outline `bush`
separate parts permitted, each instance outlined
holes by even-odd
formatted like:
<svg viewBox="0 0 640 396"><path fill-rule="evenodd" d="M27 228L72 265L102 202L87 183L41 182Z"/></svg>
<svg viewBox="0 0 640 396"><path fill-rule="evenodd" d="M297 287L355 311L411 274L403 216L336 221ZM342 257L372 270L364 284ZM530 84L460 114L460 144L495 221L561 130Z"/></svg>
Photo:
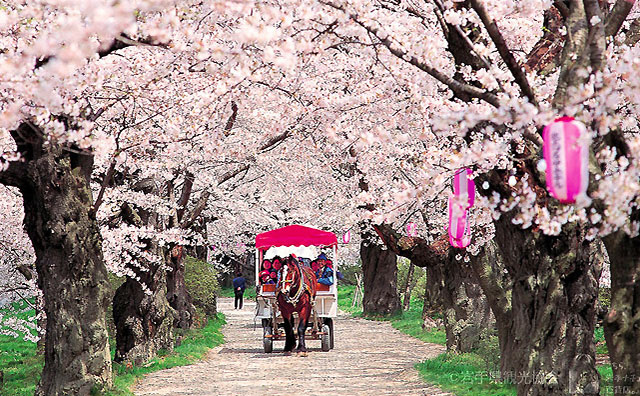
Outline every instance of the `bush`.
<svg viewBox="0 0 640 396"><path fill-rule="evenodd" d="M343 275L343 279L339 280L339 284L344 285L357 285L356 277L356 273L362 276L362 270L360 264L350 264L348 265L344 264L339 267L339 272Z"/></svg>
<svg viewBox="0 0 640 396"><path fill-rule="evenodd" d="M217 271L211 265L207 263L188 256L185 260L185 281L186 287L193 300L194 306L206 316L212 316L216 315L216 297L220 290Z"/></svg>

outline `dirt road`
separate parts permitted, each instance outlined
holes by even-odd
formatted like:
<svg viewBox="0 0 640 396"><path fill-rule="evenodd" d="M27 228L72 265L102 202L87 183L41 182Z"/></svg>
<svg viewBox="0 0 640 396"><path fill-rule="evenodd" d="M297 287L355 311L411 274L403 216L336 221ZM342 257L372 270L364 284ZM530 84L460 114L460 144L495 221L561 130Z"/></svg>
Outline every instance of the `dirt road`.
<svg viewBox="0 0 640 396"><path fill-rule="evenodd" d="M336 395L340 396L365 395L419 395L439 396L448 394L422 382L413 366L417 362L436 356L444 351L444 346L424 343L394 330L388 322L378 322L352 318L345 315L338 317L335 324L335 349L328 352L320 351L320 341L308 341L309 355L305 357L283 355L284 342L274 342L274 353L266 354L262 348L262 330L259 323L254 326L254 302L246 302L243 310L233 310L232 299L224 298L219 300L218 309L227 316L228 323L223 329L225 343L211 351L205 360L197 364L160 371L147 376L133 389L137 396L176 395L250 395L254 396L305 395Z"/></svg>

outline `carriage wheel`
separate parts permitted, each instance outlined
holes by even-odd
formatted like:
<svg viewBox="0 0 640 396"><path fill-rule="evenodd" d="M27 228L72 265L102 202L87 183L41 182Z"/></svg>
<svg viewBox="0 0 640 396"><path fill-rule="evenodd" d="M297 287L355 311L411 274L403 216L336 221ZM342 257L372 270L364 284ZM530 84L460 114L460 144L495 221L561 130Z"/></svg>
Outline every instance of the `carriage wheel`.
<svg viewBox="0 0 640 396"><path fill-rule="evenodd" d="M273 349L273 338L271 337L273 334L272 327L270 326L265 326L264 329L263 345L265 353L271 353Z"/></svg>
<svg viewBox="0 0 640 396"><path fill-rule="evenodd" d="M326 325L326 324L322 326L322 331L323 333L321 337L321 347L322 351L326 352L330 350L331 346L331 331L328 325Z"/></svg>
<svg viewBox="0 0 640 396"><path fill-rule="evenodd" d="M325 323L328 327L329 325L330 335L330 349L334 349L334 324L332 318L327 318L325 319Z"/></svg>

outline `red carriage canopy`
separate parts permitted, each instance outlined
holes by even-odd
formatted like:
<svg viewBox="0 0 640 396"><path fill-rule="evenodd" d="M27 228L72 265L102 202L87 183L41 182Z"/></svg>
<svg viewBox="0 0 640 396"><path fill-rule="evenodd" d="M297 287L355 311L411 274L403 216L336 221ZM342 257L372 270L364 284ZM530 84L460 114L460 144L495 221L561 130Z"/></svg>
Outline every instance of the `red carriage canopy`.
<svg viewBox="0 0 640 396"><path fill-rule="evenodd" d="M324 247L333 246L337 246L337 237L333 233L299 225L291 225L256 235L256 248L262 250L266 250L274 246L320 246Z"/></svg>

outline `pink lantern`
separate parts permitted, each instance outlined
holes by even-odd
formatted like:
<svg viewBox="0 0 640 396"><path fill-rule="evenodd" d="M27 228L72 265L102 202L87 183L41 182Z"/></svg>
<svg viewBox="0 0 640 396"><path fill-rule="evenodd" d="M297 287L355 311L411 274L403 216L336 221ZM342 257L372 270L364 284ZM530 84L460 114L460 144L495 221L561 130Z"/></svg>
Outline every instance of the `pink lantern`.
<svg viewBox="0 0 640 396"><path fill-rule="evenodd" d="M471 208L474 204L475 196L475 185L474 180L470 178L471 173L472 175L472 170L464 168L464 169L459 170L455 173L453 183L454 196L458 198L459 202L467 202L465 209Z"/></svg>
<svg viewBox="0 0 640 396"><path fill-rule="evenodd" d="M577 196L585 194L588 186L589 172L588 173L589 151L588 146L584 140L587 132L584 124L571 117L561 117L545 127L543 131L543 154L546 165L546 180L548 189L551 195L563 203L574 203Z"/></svg>
<svg viewBox="0 0 640 396"><path fill-rule="evenodd" d="M349 229L345 234L344 232L342 239L344 244L348 244L351 238L351 232Z"/></svg>
<svg viewBox="0 0 640 396"><path fill-rule="evenodd" d="M466 209L459 205L454 197L449 197L448 208L449 219L448 232L451 245L457 248L465 248L469 245L471 240L469 226L467 218L467 213Z"/></svg>
<svg viewBox="0 0 640 396"><path fill-rule="evenodd" d="M471 240L470 236L468 236L461 240L458 240L451 237L450 238L450 243L453 247L463 249L469 246Z"/></svg>
<svg viewBox="0 0 640 396"><path fill-rule="evenodd" d="M407 224L407 232L408 236L413 237L417 236L417 225L413 222L411 222Z"/></svg>

